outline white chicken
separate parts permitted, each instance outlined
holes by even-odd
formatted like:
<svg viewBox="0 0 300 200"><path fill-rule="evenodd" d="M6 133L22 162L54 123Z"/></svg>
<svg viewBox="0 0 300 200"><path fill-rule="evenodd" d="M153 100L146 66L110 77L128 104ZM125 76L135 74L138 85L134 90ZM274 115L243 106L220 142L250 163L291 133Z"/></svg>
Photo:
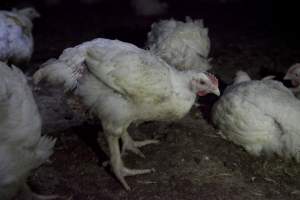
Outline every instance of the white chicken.
<svg viewBox="0 0 300 200"><path fill-rule="evenodd" d="M19 9L21 10L14 9L11 11L0 11L0 61L8 61L16 64L24 62L28 62L31 58L33 51L34 44L33 43L32 29L33 27L32 20L37 17L39 17L39 13L33 8L29 7L30 8Z"/></svg>
<svg viewBox="0 0 300 200"><path fill-rule="evenodd" d="M300 63L295 63L297 64L292 65L288 70L284 78L284 80L290 80L292 84L293 87L289 88L294 94L296 97L300 99Z"/></svg>
<svg viewBox="0 0 300 200"><path fill-rule="evenodd" d="M59 58L50 60L44 64L43 68L39 69L34 75L34 80L36 83L43 79L53 84L63 84L66 91L73 89L75 94L81 97L84 104L101 119L104 132L107 139L110 151L110 162L114 173L118 179L128 191L130 188L123 177L147 173L154 171L152 169L136 170L126 168L123 163L119 146L119 139L122 139L123 145L123 151L129 150L143 156L138 147L157 142L156 140L134 141L129 135L127 131L128 126L134 122L141 122L151 120L162 120L171 121L182 118L189 111L193 104L197 95L204 95L211 92L219 95L218 81L212 74L193 71L180 72L171 67L161 59L149 52L130 44L116 40L103 39L99 38L65 50Z"/></svg>
<svg viewBox="0 0 300 200"><path fill-rule="evenodd" d="M31 91L27 83L26 78L22 72L15 67L10 68L4 63L0 61L0 200L7 200L11 199L21 191L25 195L39 197L39 196L31 192L26 183L26 180L32 170L36 168L46 161L52 153L55 140L45 136L41 136L41 119Z"/></svg>
<svg viewBox="0 0 300 200"><path fill-rule="evenodd" d="M160 2L160 0L131 0L131 5L137 15L142 16L151 16L160 15L164 14L167 10L168 8L168 4L165 2Z"/></svg>
<svg viewBox="0 0 300 200"><path fill-rule="evenodd" d="M300 162L300 128L298 120L300 117L300 101L294 97L291 91L280 82L273 80L251 80L249 76L244 72L239 72L234 84L228 87L221 98L214 104L212 111L212 122L218 127L225 138L244 148L251 154L258 156L264 153L268 155L274 154L287 158L293 158Z"/></svg>
<svg viewBox="0 0 300 200"><path fill-rule="evenodd" d="M210 40L208 34L208 28L205 28L203 24L203 20L193 20L187 16L186 21L187 22L177 21L173 19L167 20L163 20L157 23L152 24L151 30L148 34L148 40L146 45L153 53L162 58L170 65L175 67L179 70L198 69L204 71L211 69L210 60L208 57L210 50Z"/></svg>

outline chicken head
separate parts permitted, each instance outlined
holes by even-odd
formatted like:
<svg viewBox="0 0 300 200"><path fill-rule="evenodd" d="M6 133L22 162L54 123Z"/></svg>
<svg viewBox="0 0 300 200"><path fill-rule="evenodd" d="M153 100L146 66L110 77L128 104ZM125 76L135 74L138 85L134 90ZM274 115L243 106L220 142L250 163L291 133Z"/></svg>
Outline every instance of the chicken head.
<svg viewBox="0 0 300 200"><path fill-rule="evenodd" d="M284 80L291 80L291 82L294 87L295 88L289 88L294 92L298 92L296 93L300 92L300 63L295 63L297 64L292 65L288 70L284 78Z"/></svg>
<svg viewBox="0 0 300 200"><path fill-rule="evenodd" d="M218 86L218 80L213 74L207 73L198 73L193 76L193 77L190 85L193 92L199 96L204 96L209 93L212 93L218 96L220 95L220 92Z"/></svg>

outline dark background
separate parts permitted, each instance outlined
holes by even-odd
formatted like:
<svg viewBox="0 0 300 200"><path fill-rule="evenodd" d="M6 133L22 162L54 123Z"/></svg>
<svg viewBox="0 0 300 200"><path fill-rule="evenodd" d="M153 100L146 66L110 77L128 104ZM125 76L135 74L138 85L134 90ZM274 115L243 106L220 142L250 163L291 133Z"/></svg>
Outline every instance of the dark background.
<svg viewBox="0 0 300 200"><path fill-rule="evenodd" d="M272 38L283 37L289 38L295 35L297 16L296 12L292 11L297 9L291 4L286 1L280 4L280 8L278 13L272 0L228 0L224 3L220 0L164 0L170 5L167 13L161 16L147 17L136 16L128 0L99 0L89 4L76 0L72 1L60 0L59 3L53 5L47 4L45 0L26 1L16 0L2 0L0 4L2 9L10 9L13 7L21 8L25 6L33 6L40 12L42 17L35 21L35 27L34 32L39 46L39 42L46 41L53 41L54 36L67 37L60 43L66 43L66 45L60 44L64 47L69 44L73 44L96 37L117 38L143 46L146 38L146 34L150 29L151 23L161 19L173 18L183 20L185 16L190 16L193 18L203 18L207 26L212 30L212 34L218 34L220 35L229 31L234 32L237 30L247 32L251 31L255 34L261 32L268 33Z"/></svg>
<svg viewBox="0 0 300 200"><path fill-rule="evenodd" d="M299 41L297 36L299 33L297 8L296 4L291 1L253 0L229 0L225 1L217 0L165 0L169 6L168 12L163 15L151 17L147 17L137 16L131 6L129 0L95 0L94 3L84 3L79 0L61 0L56 4L51 5L44 0L27 1L15 0L1 0L0 5L1 9L10 9L13 7L21 8L27 6L33 6L40 12L42 17L36 20L34 31L36 43L36 49L45 53L34 54L34 60L42 60L46 58L42 55L48 54L48 50L52 49L52 53L56 56L65 48L96 37L115 38L136 44L141 47L145 44L147 32L150 30L150 25L157 20L173 18L180 20L184 20L185 16L190 16L193 18L203 18L205 23L210 29L210 34L212 39L222 37L222 35L230 35L238 41L239 36L244 33L247 35L255 35L264 34L275 43L285 44L292 48L297 48ZM54 47L48 43L53 44L58 44L59 46ZM212 42L212 46L216 45L219 42ZM44 44L48 47L47 50L43 48ZM225 37L220 40L224 41Z"/></svg>

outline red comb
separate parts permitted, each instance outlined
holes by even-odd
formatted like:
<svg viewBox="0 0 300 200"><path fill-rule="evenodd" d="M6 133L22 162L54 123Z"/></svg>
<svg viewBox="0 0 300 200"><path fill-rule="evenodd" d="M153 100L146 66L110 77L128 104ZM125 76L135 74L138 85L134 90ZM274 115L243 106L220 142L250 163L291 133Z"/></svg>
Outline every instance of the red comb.
<svg viewBox="0 0 300 200"><path fill-rule="evenodd" d="M208 76L211 81L214 85L218 86L218 80L213 74L209 73L207 73Z"/></svg>

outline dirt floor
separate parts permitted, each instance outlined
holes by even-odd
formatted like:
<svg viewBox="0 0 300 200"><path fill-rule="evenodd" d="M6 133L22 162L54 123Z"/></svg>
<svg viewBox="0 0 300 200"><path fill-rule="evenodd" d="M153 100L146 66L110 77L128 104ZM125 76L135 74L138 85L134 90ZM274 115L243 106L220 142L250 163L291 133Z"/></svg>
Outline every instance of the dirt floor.
<svg viewBox="0 0 300 200"><path fill-rule="evenodd" d="M156 168L156 173L125 178L133 190L126 192L108 170L100 164L107 159L107 145L103 136L99 139L101 147L97 144L97 134L101 129L100 121L91 118L71 106L74 102L65 96L59 88L51 88L42 85L34 92L44 121L43 132L57 138L55 150L50 162L37 169L28 182L35 191L44 194L58 194L74 200L115 200L119 199L138 200L172 200L196 200L263 200L270 199L275 200L300 199L300 165L292 161L286 161L279 158L252 157L241 148L219 137L217 132L209 122L209 109L213 102L206 101L202 109L195 108L182 120L169 124L158 122L150 122L130 127L130 133L135 139L155 138L160 140L160 144L143 147L142 151L146 156L145 160L130 153L124 157L126 165L133 168ZM284 72L289 66L300 58L300 51L283 35L274 34L273 26L266 7L249 9L244 9L249 5L228 4L221 6L213 4L193 5L188 5L189 1L184 4L177 5L171 3L170 12L161 18L169 18L173 16L178 19L184 19L185 14L197 18L204 18L205 24L209 27L212 46L211 56L213 57L214 72L225 82L230 82L236 70L243 69L249 72L255 78L261 77L262 67L278 72ZM42 18L36 21L34 32L36 45L34 56L29 68L24 70L30 75L43 62L49 58L58 56L63 49L97 37L115 38L134 43L142 48L151 24L160 18L150 18L136 17L125 3L117 8L113 5L105 2L96 6L74 6L69 7L65 4L49 8L41 7Z"/></svg>

